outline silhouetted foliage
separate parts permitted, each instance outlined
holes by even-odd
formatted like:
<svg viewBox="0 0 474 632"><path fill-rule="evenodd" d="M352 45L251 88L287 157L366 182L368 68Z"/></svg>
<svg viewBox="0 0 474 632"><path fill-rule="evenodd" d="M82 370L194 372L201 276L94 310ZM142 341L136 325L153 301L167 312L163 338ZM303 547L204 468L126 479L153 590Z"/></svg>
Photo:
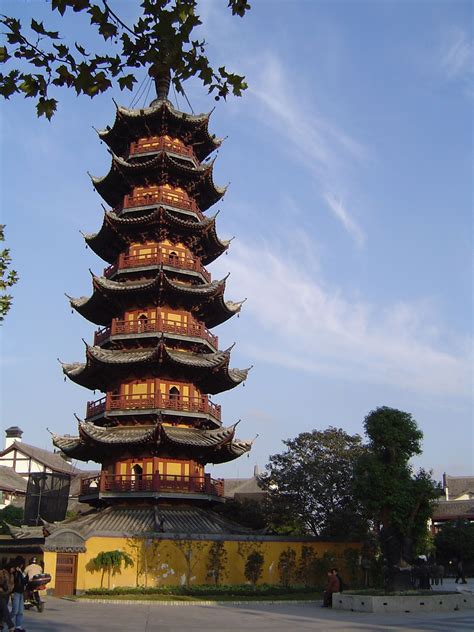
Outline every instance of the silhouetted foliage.
<svg viewBox="0 0 474 632"><path fill-rule="evenodd" d="M231 92L238 97L247 86L243 77L228 71L224 65L213 69L206 54L207 43L195 35L194 30L202 23L197 11L197 0L141 0L135 7L140 12L134 23L127 24L118 13L119 8L106 0L46 0L53 12L64 16L68 11L71 23L78 22L84 13L90 21L91 35L99 35L104 44L104 51L92 50L83 42L78 42L76 32L64 33L49 28L33 17L27 26L14 16L1 15L0 22L3 27L3 44L0 48L0 63L5 64L5 73L0 73L0 95L7 99L16 94L35 99L37 114L51 119L57 108L58 100L50 95L60 88L71 88L78 95L84 94L92 98L117 84L121 90L132 90L136 80L134 72L137 67L148 67L152 77L171 71L171 80L178 91L183 92L182 82L193 76L199 78L216 99L225 98ZM227 4L233 15L243 17L250 6L245 0L227 0Z"/></svg>

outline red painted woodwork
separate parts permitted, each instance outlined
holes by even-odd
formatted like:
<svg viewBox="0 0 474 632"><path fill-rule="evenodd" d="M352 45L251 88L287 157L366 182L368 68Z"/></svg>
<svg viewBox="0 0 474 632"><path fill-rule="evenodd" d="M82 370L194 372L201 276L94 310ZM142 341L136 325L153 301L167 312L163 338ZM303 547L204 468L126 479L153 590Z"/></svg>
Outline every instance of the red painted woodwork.
<svg viewBox="0 0 474 632"><path fill-rule="evenodd" d="M117 262L104 270L104 276L108 278L119 270L129 269L130 268L157 265L164 265L185 270L190 270L195 271L201 274L208 283L211 279L211 275L203 266L199 258L194 258L188 255L181 257L177 256L172 252L179 252L178 250L168 249L171 251L136 255L120 255Z"/></svg>
<svg viewBox="0 0 474 632"><path fill-rule="evenodd" d="M151 153L159 151L167 150L171 152L191 158L197 162L197 159L192 148L184 145L183 143L175 139L163 137L154 136L149 138L142 138L137 141L130 144L130 156L145 153Z"/></svg>
<svg viewBox="0 0 474 632"><path fill-rule="evenodd" d="M137 318L136 320L123 320L113 319L111 327L105 327L95 332L94 343L97 346L112 335L122 335L161 332L201 338L210 343L214 348L218 348L218 337L214 335L205 328L203 324L191 320L184 324L160 316L156 319L150 319L146 320Z"/></svg>
<svg viewBox="0 0 474 632"><path fill-rule="evenodd" d="M159 392L153 395L143 394L117 395L109 393L104 397L95 401L88 402L87 407L87 418L100 414L106 411L121 410L152 409L159 409L170 410L180 412L202 413L209 414L220 422L221 416L221 406L217 405L210 401L207 395L193 396L195 397L182 395L175 397L161 394Z"/></svg>
<svg viewBox="0 0 474 632"><path fill-rule="evenodd" d="M158 186L158 190L149 193L145 192L134 195L125 195L124 198L123 208L126 209L163 203L178 208L195 212L202 220L204 217L195 201L184 196L169 192Z"/></svg>
<svg viewBox="0 0 474 632"><path fill-rule="evenodd" d="M88 495L103 492L114 492L118 493L140 491L146 492L173 491L203 493L218 496L223 496L223 479L212 479L209 474L199 477L195 476L167 475L157 473L138 477L134 475L110 475L103 472L100 476L83 479L81 483L81 495Z"/></svg>

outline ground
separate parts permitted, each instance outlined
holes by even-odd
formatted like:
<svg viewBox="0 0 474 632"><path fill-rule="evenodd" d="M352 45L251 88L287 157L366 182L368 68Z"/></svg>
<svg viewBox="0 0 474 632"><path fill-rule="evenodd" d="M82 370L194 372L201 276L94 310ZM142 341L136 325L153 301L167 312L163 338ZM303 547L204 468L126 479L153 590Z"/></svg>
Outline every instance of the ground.
<svg viewBox="0 0 474 632"><path fill-rule="evenodd" d="M173 606L140 604L101 604L74 602L50 597L47 601L45 611L41 614L35 611L26 612L24 625L28 632L106 632L110 631L125 632L181 632L185 630L196 632L234 632L258 630L276 632L319 630L323 631L364 632L400 631L407 632L472 632L474 628L474 610L446 613L401 614L376 614L345 612L320 608L320 601L303 604L260 604L206 606L188 605ZM448 580L443 587L449 590L454 588L453 580ZM472 579L468 585L472 589Z"/></svg>

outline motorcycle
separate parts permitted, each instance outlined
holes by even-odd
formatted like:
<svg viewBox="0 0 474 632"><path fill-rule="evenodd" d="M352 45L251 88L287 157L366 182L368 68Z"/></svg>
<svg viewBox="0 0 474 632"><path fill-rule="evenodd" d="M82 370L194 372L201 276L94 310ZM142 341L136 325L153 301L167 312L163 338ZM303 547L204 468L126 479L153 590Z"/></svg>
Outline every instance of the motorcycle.
<svg viewBox="0 0 474 632"><path fill-rule="evenodd" d="M39 613L44 611L44 602L41 598L39 592L41 590L45 590L47 585L51 580L51 574L43 573L34 576L27 584L25 588L24 599L24 605L25 609L30 609L36 607Z"/></svg>

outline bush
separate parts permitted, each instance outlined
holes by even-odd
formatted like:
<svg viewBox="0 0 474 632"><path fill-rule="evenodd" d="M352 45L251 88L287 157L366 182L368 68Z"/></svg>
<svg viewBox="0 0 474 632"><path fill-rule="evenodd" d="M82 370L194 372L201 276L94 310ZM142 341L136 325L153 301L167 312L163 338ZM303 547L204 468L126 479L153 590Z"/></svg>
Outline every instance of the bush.
<svg viewBox="0 0 474 632"><path fill-rule="evenodd" d="M235 585L224 585L216 586L204 584L205 585L197 585L186 588L186 586L134 587L116 587L112 589L98 588L90 589L85 592L86 595L106 596L123 595L147 595L160 594L164 595L209 596L227 595L239 597L261 595L279 595L297 593L313 593L315 589L300 585L287 587L280 585L262 584L254 587L247 584Z"/></svg>

